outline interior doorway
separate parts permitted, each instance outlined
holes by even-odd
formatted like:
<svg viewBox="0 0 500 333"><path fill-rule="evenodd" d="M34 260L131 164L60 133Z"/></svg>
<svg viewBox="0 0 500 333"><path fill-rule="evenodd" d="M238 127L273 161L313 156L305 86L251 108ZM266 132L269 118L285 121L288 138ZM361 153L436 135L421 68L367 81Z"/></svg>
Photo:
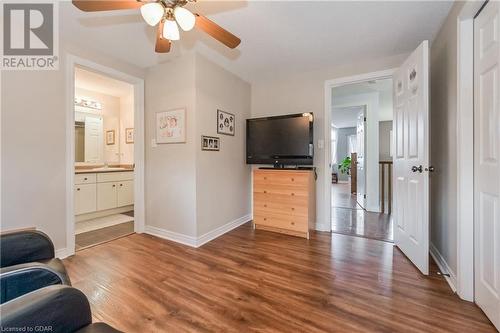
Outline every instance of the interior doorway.
<svg viewBox="0 0 500 333"><path fill-rule="evenodd" d="M75 56L69 56L67 72L67 153L66 157L67 169L67 198L66 203L67 213L67 243L66 256L72 255L76 251L136 232L143 232L144 228L144 80Z"/></svg>
<svg viewBox="0 0 500 333"><path fill-rule="evenodd" d="M330 162L332 175L331 194L331 228L332 232L345 234L392 242L393 238L392 207L392 91L393 87L391 78L381 78L379 79L370 79L350 84L339 85L331 88L331 140L330 144L331 152L331 158Z"/></svg>

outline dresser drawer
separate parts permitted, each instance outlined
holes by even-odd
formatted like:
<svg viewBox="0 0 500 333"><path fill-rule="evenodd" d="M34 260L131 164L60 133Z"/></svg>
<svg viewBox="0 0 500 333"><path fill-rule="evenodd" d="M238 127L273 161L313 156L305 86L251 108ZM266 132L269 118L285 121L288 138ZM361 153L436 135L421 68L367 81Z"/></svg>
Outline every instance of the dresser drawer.
<svg viewBox="0 0 500 333"><path fill-rule="evenodd" d="M308 226L307 219L303 218L290 216L290 217L277 214L267 213L269 214L258 214L254 213L254 224L260 225L283 229L291 230L301 232L308 232Z"/></svg>
<svg viewBox="0 0 500 333"><path fill-rule="evenodd" d="M303 187L307 187L309 183L309 174L302 172L288 172L284 173L280 172L256 172L254 175L254 184L259 185L285 185Z"/></svg>
<svg viewBox="0 0 500 333"><path fill-rule="evenodd" d="M284 185L276 185L268 184L270 185L260 184L255 184L253 189L254 193L260 193L276 195L284 195L294 197L302 197L307 198L309 193L308 188L302 186Z"/></svg>
<svg viewBox="0 0 500 333"><path fill-rule="evenodd" d="M81 184L91 184L96 183L96 174L94 173L84 173L82 174L75 174L74 183L78 185Z"/></svg>
<svg viewBox="0 0 500 333"><path fill-rule="evenodd" d="M266 213L270 213L287 215L292 216L308 217L308 206L306 200L283 200L274 196L269 196L269 198L260 200L258 199L254 201L254 214L259 212Z"/></svg>

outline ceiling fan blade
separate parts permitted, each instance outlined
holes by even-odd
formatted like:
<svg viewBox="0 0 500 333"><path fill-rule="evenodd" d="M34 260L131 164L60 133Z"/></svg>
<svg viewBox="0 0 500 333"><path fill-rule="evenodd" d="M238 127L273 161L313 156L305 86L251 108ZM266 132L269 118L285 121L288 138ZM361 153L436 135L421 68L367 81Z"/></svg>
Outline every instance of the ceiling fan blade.
<svg viewBox="0 0 500 333"><path fill-rule="evenodd" d="M204 16L195 13L196 19L196 27L202 30L214 38L230 48L235 49L242 41L237 37L221 27L215 23Z"/></svg>
<svg viewBox="0 0 500 333"><path fill-rule="evenodd" d="M162 34L164 23L165 22L161 21L158 26L156 37L156 39L155 52L160 53L167 53L170 51L171 45L171 41L167 39L163 38L163 32Z"/></svg>
<svg viewBox="0 0 500 333"><path fill-rule="evenodd" d="M73 0L72 2L74 6L85 12L106 11L114 10L133 9L139 8L144 4L140 1L136 0L79 0Z"/></svg>

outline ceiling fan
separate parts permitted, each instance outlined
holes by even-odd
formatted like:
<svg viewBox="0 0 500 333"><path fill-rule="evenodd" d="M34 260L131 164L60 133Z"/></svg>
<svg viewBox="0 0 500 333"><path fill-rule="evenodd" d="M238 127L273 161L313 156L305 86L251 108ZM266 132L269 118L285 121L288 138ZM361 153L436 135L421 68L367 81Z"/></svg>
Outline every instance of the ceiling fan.
<svg viewBox="0 0 500 333"><path fill-rule="evenodd" d="M152 26L158 25L156 36L156 42L155 51L159 53L169 53L171 46L171 41L180 39L178 26L185 31L190 31L195 27L205 32L228 47L233 49L241 43L240 39L204 16L196 13L192 13L184 7L188 2L196 2L196 0L94 0L73 0L72 3L78 8L83 11L89 12L131 9L140 8L141 13L146 23Z"/></svg>

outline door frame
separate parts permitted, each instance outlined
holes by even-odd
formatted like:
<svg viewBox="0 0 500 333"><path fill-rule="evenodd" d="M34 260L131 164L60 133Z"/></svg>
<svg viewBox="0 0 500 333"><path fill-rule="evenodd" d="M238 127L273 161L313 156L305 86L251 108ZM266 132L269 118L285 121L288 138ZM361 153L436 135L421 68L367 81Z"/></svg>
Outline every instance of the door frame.
<svg viewBox="0 0 500 333"><path fill-rule="evenodd" d="M474 184L473 180L474 164L474 91L473 75L474 63L474 18L483 5L484 1L466 2L459 13L457 20L457 118L456 122L457 130L457 259L457 268L456 285L457 293L463 300L474 301Z"/></svg>
<svg viewBox="0 0 500 333"><path fill-rule="evenodd" d="M75 226L74 203L74 172L75 174L74 159L75 146L74 139L74 109L75 87L75 67L82 67L88 70L131 84L134 90L134 161L135 165L134 170L134 232L139 233L144 232L145 222L145 199L144 179L145 163L144 150L145 146L144 131L144 79L124 73L120 71L94 62L83 58L68 54L66 61L66 163L66 246L65 253L59 255L62 257L70 256L75 254Z"/></svg>
<svg viewBox="0 0 500 333"><path fill-rule="evenodd" d="M328 231L332 231L331 208L331 158L331 123L332 101L332 89L336 87L352 84L360 83L372 80L376 80L392 78L397 69L398 68L390 68L385 70L370 72L352 76L342 77L334 79L326 80L324 84L325 109L324 114L324 157L325 183L324 195L327 224L329 227Z"/></svg>

